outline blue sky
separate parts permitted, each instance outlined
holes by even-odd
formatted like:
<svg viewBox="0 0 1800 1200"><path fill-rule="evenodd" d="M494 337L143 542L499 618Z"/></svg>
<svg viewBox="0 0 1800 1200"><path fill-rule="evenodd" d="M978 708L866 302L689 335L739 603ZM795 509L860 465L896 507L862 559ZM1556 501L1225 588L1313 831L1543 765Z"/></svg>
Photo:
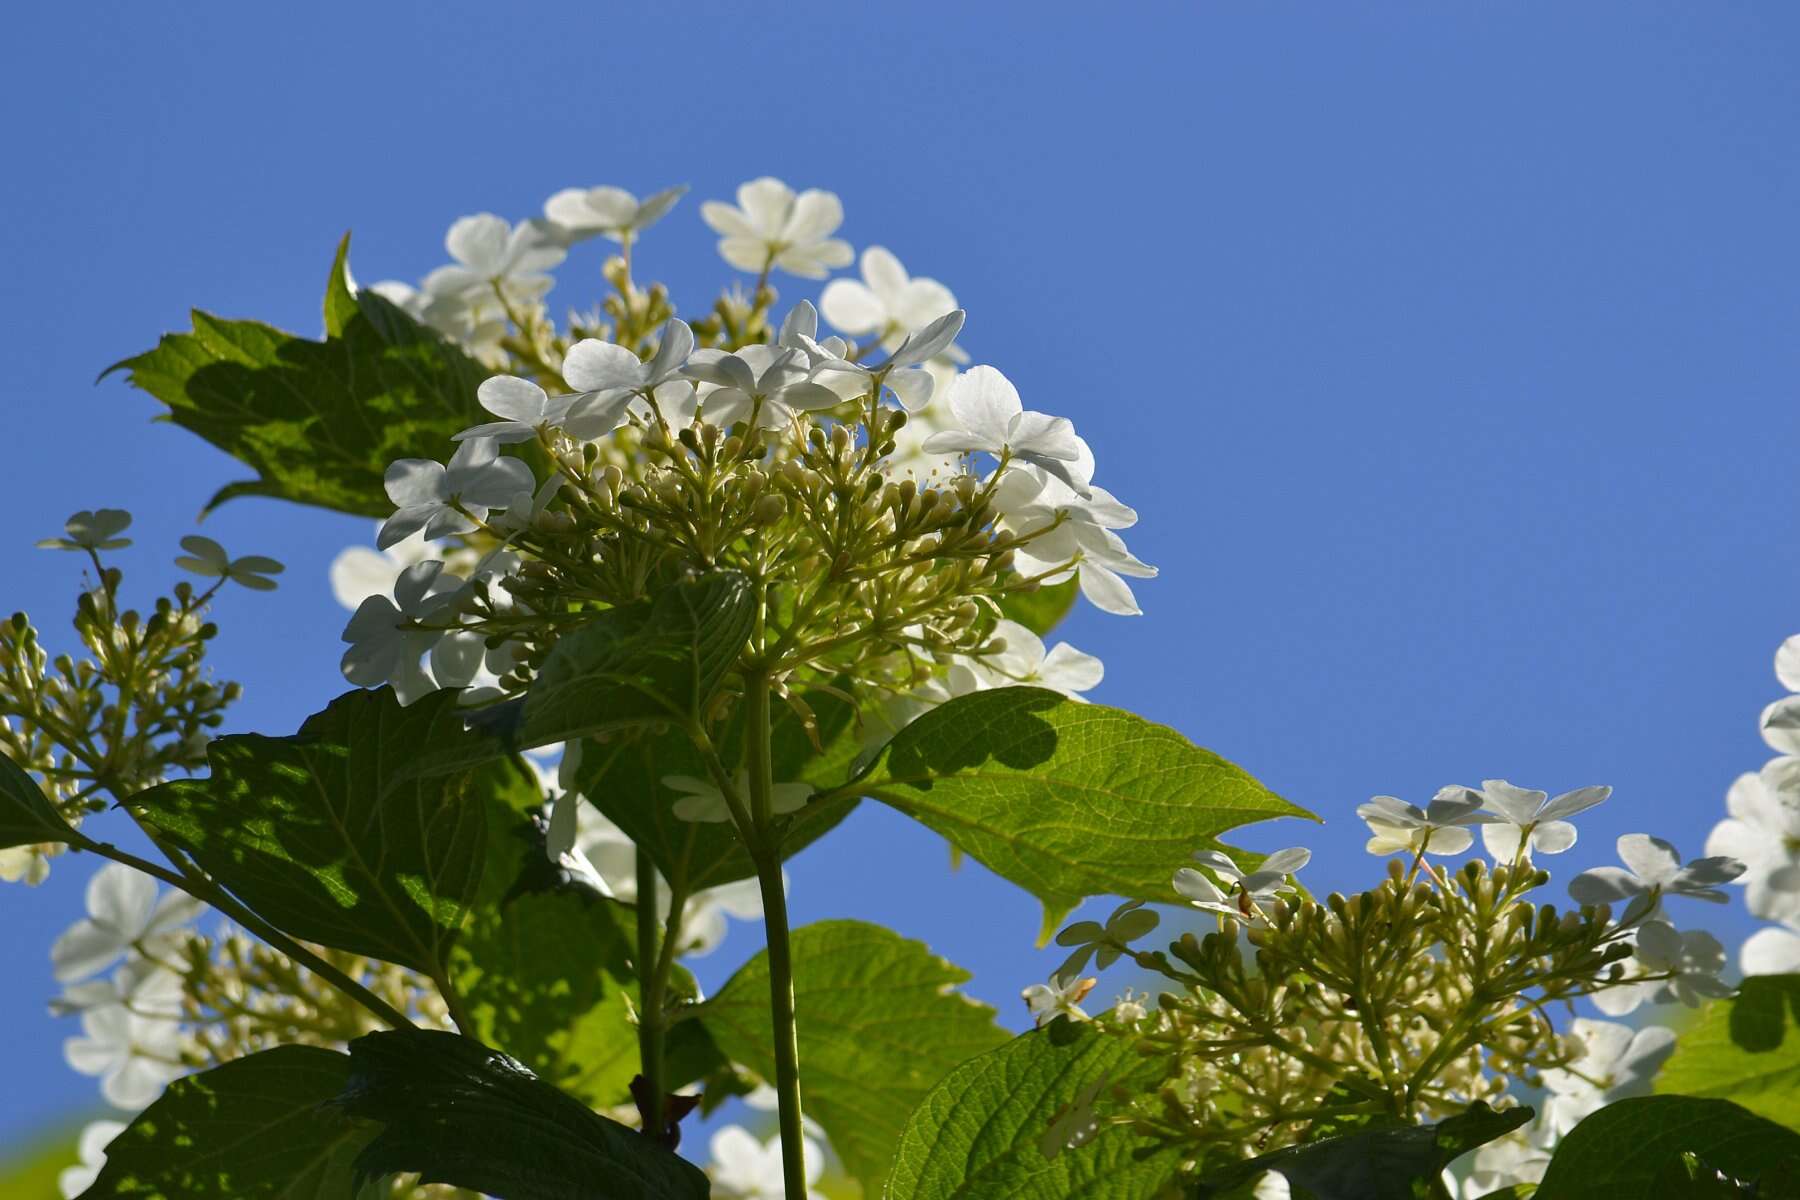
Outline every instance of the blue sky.
<svg viewBox="0 0 1800 1200"><path fill-rule="evenodd" d="M1246 845L1312 844L1314 888L1360 888L1374 876L1352 808L1376 792L1421 801L1440 785L1497 776L1548 790L1612 783L1558 873L1610 860L1616 835L1647 829L1697 855L1734 774L1764 761L1755 714L1777 692L1769 657L1799 622L1800 157L1800 8L1632 3L1145 4L1080 10L986 4L563 7L393 3L272 8L27 5L0 52L8 164L0 180L10 516L0 543L0 608L29 610L53 641L65 637L79 564L30 549L74 509L119 504L138 514L127 589L168 586L174 545L209 494L243 470L187 433L151 423L155 402L97 371L184 323L190 305L318 336L320 294L336 238L351 228L359 278L415 278L442 261L442 231L465 212L526 216L566 185L693 186L695 192L645 241L638 263L694 309L727 277L696 205L764 172L841 194L855 245L881 244L953 288L971 314L962 345L1007 372L1032 407L1071 416L1098 453L1098 479L1143 513L1131 546L1164 574L1140 588L1141 619L1079 611L1061 635L1108 663L1098 698L1178 727L1329 821L1248 833ZM1032 947L1036 903L974 866L950 873L941 842L872 808L792 864L795 919L852 916L891 924L976 972L971 990L1018 1022L1017 992L1056 962ZM251 498L224 507L204 527L236 552L270 552L290 564L279 593L224 598L213 661L247 688L231 727L285 733L337 693L341 626L325 567L368 523ZM16 1086L0 1089L0 1145L97 1103L95 1084L63 1067L47 954L94 864L63 858L46 886L1 893L0 1053ZM1684 915L1735 944L1753 925L1737 904ZM565 269L554 307L587 303L597 250ZM741 926L701 972L715 983L756 944Z"/></svg>

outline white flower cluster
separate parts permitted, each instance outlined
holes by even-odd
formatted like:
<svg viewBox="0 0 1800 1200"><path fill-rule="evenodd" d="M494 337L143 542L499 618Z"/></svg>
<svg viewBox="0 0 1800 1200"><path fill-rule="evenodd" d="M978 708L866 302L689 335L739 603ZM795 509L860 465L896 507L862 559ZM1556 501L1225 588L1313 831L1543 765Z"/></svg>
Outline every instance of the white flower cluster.
<svg viewBox="0 0 1800 1200"><path fill-rule="evenodd" d="M1760 715L1762 738L1778 753L1757 772L1741 775L1730 787L1726 801L1729 817L1715 826L1706 843L1708 853L1729 855L1742 860L1748 868L1738 882L1746 888L1746 904L1753 915L1777 923L1750 936L1740 951L1740 968L1747 975L1800 973L1800 693L1800 656L1800 634L1783 642L1774 659L1775 675L1790 694L1769 704Z"/></svg>
<svg viewBox="0 0 1800 1200"><path fill-rule="evenodd" d="M992 366L958 371L967 356L955 343L964 321L951 290L935 280L911 276L892 252L875 245L862 254L860 279L832 279L814 304L801 300L766 342L711 349L678 317L665 320L648 359L632 347L573 332L565 349L550 345L535 362L552 364L566 390L555 394L529 379L500 374L483 384L478 399L495 420L464 430L448 462L407 458L391 465L385 482L396 511L378 530L379 554L352 547L332 567L334 589L356 611L345 631L344 675L362 687L391 683L404 704L439 687L465 688L465 702L485 702L516 663L514 646L459 630L460 613L478 583L488 600L517 605L505 586L522 561L507 545L518 532L543 519L569 485L567 457L606 452L621 429L666 436L746 424L803 437L807 429L835 432L830 412L870 396L892 403L906 415L878 467L888 478L924 489L966 479L985 490L996 533L1013 538L1015 578L1050 586L1072 578L1095 606L1120 615L1140 612L1127 580L1157 573L1129 552L1118 532L1136 523L1136 513L1093 482L1094 456L1068 420L1025 409L1014 386ZM461 219L446 238L455 265L434 270L417 290L374 286L496 366L511 364L501 341L550 287L548 274L575 240L601 233L625 244L670 210L684 188L639 201L615 187L561 191L547 203L544 217L512 225L488 213ZM759 296L772 270L815 280L853 261L850 245L832 237L843 217L837 196L763 177L739 188L736 206L715 200L701 207L728 264L756 274ZM1101 662L1064 644L1049 649L1024 626L1002 620L985 654L946 661L919 650L934 676L888 714L894 727L947 698L987 687L1027 682L1076 695L1101 681ZM551 450L551 474L543 480L501 448L532 440ZM626 278L618 286L631 302L646 299ZM819 336L820 315L843 335Z"/></svg>

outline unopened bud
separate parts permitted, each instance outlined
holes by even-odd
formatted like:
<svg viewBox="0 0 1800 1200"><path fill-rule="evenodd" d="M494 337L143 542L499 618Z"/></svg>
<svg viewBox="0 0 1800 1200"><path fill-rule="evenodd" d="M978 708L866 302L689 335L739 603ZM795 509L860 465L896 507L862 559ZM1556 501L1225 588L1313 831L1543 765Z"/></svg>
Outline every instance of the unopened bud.
<svg viewBox="0 0 1800 1200"><path fill-rule="evenodd" d="M752 511L752 520L759 525L768 525L777 522L786 514L786 498L778 493L770 493L761 496L756 502Z"/></svg>

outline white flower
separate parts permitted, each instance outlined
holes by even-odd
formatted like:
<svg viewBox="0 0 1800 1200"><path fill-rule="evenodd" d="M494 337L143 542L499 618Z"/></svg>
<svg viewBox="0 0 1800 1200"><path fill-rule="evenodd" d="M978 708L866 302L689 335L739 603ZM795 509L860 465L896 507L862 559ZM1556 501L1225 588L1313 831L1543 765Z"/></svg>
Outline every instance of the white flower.
<svg viewBox="0 0 1800 1200"><path fill-rule="evenodd" d="M1015 548L1015 569L1026 577L1038 577L1046 585L1060 582L1075 574L1084 597L1103 611L1119 615L1139 615L1141 611L1124 577L1153 578L1159 571L1133 556L1115 531L1136 524L1137 514L1102 488L1090 486L1088 496L1080 496L1060 480L1034 466L1013 464L999 479L992 498L1004 530L1026 540ZM1092 455L1078 437L1078 474L1091 475Z"/></svg>
<svg viewBox="0 0 1800 1200"><path fill-rule="evenodd" d="M1572 1021L1566 1039L1580 1054L1568 1067L1543 1071L1543 1083L1551 1094L1543 1106L1541 1119L1560 1136L1586 1116L1612 1101L1649 1093L1655 1073L1673 1052L1676 1036L1671 1028L1652 1025L1635 1031L1622 1024L1578 1018Z"/></svg>
<svg viewBox="0 0 1800 1200"><path fill-rule="evenodd" d="M438 552L420 531L380 551L361 545L347 547L334 558L328 570L334 597L344 607L354 612L370 596L391 595L399 576L405 569L435 556ZM376 522L375 528L378 534L382 523Z"/></svg>
<svg viewBox="0 0 1800 1200"><path fill-rule="evenodd" d="M907 336L959 307L951 291L933 278L911 278L897 258L883 246L869 246L860 257L862 281L838 278L827 284L820 296L819 308L826 320L843 332L858 337L874 335L885 349L895 350ZM961 362L968 356L949 345L942 352Z"/></svg>
<svg viewBox="0 0 1800 1200"><path fill-rule="evenodd" d="M1061 642L1047 652L1042 640L1028 628L1006 618L995 624L994 635L1004 643L1002 649L973 658L974 668L988 686L996 687L1020 684L1047 688L1079 701L1084 700L1080 693L1101 683L1104 668L1101 660Z"/></svg>
<svg viewBox="0 0 1800 1200"><path fill-rule="evenodd" d="M1518 788L1503 780L1485 780L1482 787L1483 809L1501 820L1483 825L1481 832L1486 850L1497 862L1510 863L1519 855L1521 840L1527 840L1524 856L1528 861L1532 852L1551 854L1563 852L1575 844L1577 833L1575 826L1564 819L1601 803L1611 795L1610 787L1593 786L1577 789L1549 799L1546 792Z"/></svg>
<svg viewBox="0 0 1800 1200"><path fill-rule="evenodd" d="M71 985L49 1005L50 1014L58 1017L78 1014L109 1006L121 1006L141 1015L174 1018L181 1016L184 987L183 977L157 962L133 953L110 977L88 979Z"/></svg>
<svg viewBox="0 0 1800 1200"><path fill-rule="evenodd" d="M119 549L131 545L131 539L118 536L132 523L131 514L125 510L101 509L94 511L84 510L74 513L65 522L66 538L51 538L37 541L37 548L70 550L74 551Z"/></svg>
<svg viewBox="0 0 1800 1200"><path fill-rule="evenodd" d="M89 1124L83 1129L78 1142L79 1164L64 1169L58 1176L58 1187L65 1200L74 1200L92 1186L104 1164L108 1145L126 1129L126 1123L113 1120L98 1120Z"/></svg>
<svg viewBox="0 0 1800 1200"><path fill-rule="evenodd" d="M709 1170L714 1186L714 1194L725 1200L783 1200L785 1196L781 1138L777 1135L764 1144L740 1126L726 1126L714 1134L710 1143L711 1162ZM822 1149L810 1139L803 1139L802 1151L806 1181L808 1185L807 1200L825 1200L813 1187L823 1173L824 1162Z"/></svg>
<svg viewBox="0 0 1800 1200"><path fill-rule="evenodd" d="M29 886L35 886L43 882L49 874L49 863L47 855L36 846L26 845L0 850L0 882L24 882Z"/></svg>
<svg viewBox="0 0 1800 1200"><path fill-rule="evenodd" d="M437 687L420 665L420 658L429 651L434 653L444 638L444 630L417 628L415 622L436 616L453 605L461 594L462 581L443 573L443 562L430 559L403 570L394 587L394 597L374 596L364 599L348 622L341 639L352 644L341 659L341 671L349 682L367 688L390 682L403 705ZM444 651L447 660L465 647L454 642Z"/></svg>
<svg viewBox="0 0 1800 1200"><path fill-rule="evenodd" d="M167 1083L185 1073L179 1062L181 1032L178 1023L164 1018L141 1016L117 1005L90 1010L82 1015L83 1036L65 1039L64 1050L66 1062L79 1073L102 1078L102 1093L110 1104L129 1110L141 1109L157 1098Z"/></svg>
<svg viewBox="0 0 1800 1200"><path fill-rule="evenodd" d="M1266 923L1265 909L1282 893L1296 890L1287 878L1310 862L1310 849L1296 847L1281 850L1269 855L1256 871L1245 873L1224 853L1213 850L1198 851L1193 856L1215 873L1226 886L1222 889L1198 869L1181 867L1173 876L1172 887L1195 907L1254 926Z"/></svg>
<svg viewBox="0 0 1800 1200"><path fill-rule="evenodd" d="M681 775L669 775L662 778L663 785L683 794L675 803L673 812L681 820L709 823L727 822L732 819L727 801L723 793L709 781ZM798 782L773 783L771 798L771 810L776 816L791 813L804 807L814 792L812 785ZM747 806L750 802L748 773L740 769L735 780L735 787L738 795Z"/></svg>
<svg viewBox="0 0 1800 1200"><path fill-rule="evenodd" d="M932 435L923 446L930 453L986 453L1032 464L1048 471L1084 498L1091 494L1090 475L1079 470L1081 451L1072 424L1067 419L1024 409L1014 386L996 368L979 365L960 375L949 390L948 402L954 426Z"/></svg>
<svg viewBox="0 0 1800 1200"><path fill-rule="evenodd" d="M178 891L165 891L159 899L157 884L152 878L122 864L106 864L93 875L85 892L88 915L64 932L54 943L51 953L55 978L64 983L85 978L103 969L133 947L153 958L172 954L182 937L180 928L204 910L204 904Z"/></svg>
<svg viewBox="0 0 1800 1200"><path fill-rule="evenodd" d="M1155 929L1161 919L1155 911L1143 907L1143 901L1128 901L1115 908L1104 924L1093 921L1078 921L1066 927L1058 933L1055 939L1057 945L1076 948L1056 972L1055 978L1077 977L1092 959L1097 969L1105 971L1123 952L1121 948Z"/></svg>
<svg viewBox="0 0 1800 1200"><path fill-rule="evenodd" d="M180 544L189 554L175 558L175 565L200 576L222 578L255 590L274 590L277 584L267 576L281 573L285 569L282 563L266 556L250 555L232 559L218 542L204 536L190 535L182 538Z"/></svg>
<svg viewBox="0 0 1800 1200"><path fill-rule="evenodd" d="M1791 927L1772 926L1758 931L1747 938L1740 951L1740 968L1746 976L1800 974L1800 933Z"/></svg>
<svg viewBox="0 0 1800 1200"><path fill-rule="evenodd" d="M562 231L565 240L575 242L602 234L615 241L624 242L665 215L689 188L682 184L653 194L640 201L631 192L612 186L564 189L551 197L544 205L545 217Z"/></svg>
<svg viewBox="0 0 1800 1200"><path fill-rule="evenodd" d="M1541 1182L1549 1164L1554 1146L1554 1135L1541 1117L1531 1124L1485 1144L1476 1151L1470 1173L1463 1185L1462 1195L1468 1200L1477 1200L1514 1185Z"/></svg>
<svg viewBox="0 0 1800 1200"><path fill-rule="evenodd" d="M731 353L715 349L696 350L681 373L699 384L698 397L705 420L722 428L737 420L754 421L759 428L779 429L793 419L796 411L816 411L837 406L843 399L831 389L812 380L812 366L803 351L753 343Z"/></svg>
<svg viewBox="0 0 1800 1200"><path fill-rule="evenodd" d="M722 237L718 245L721 256L734 268L756 274L776 267L805 278L824 278L829 270L849 265L854 256L850 244L830 237L843 220L842 206L836 194L811 188L797 196L785 183L770 177L763 177L739 186L736 207L721 201L706 201L700 210L704 221Z"/></svg>
<svg viewBox="0 0 1800 1200"><path fill-rule="evenodd" d="M1625 982L1592 995L1596 1007L1609 1016L1621 1016L1635 1010L1641 1003L1667 1003L1677 1001L1694 1008L1703 1000L1731 995L1732 988L1717 977L1728 961L1723 947L1712 935L1703 931L1678 932L1670 922L1656 919L1646 921L1636 932L1633 967ZM1668 979L1643 978L1654 975L1671 975Z"/></svg>
<svg viewBox="0 0 1800 1200"><path fill-rule="evenodd" d="M1661 896L1682 895L1717 903L1727 903L1727 895L1717 888L1744 873L1744 864L1732 858L1719 856L1696 859L1683 866L1675 846L1663 840L1641 833L1625 835L1618 839L1617 850L1626 867L1605 867L1590 869L1571 880L1568 891L1578 904L1606 904L1629 899L1643 904L1655 892L1659 908Z"/></svg>
<svg viewBox="0 0 1800 1200"><path fill-rule="evenodd" d="M853 349L840 337L817 338L817 312L809 302L801 300L784 320L777 345L802 351L811 367L813 380L832 390L842 399L853 399L869 393L878 377L910 415L925 410L937 388L939 356L949 353L967 315L956 308L901 338L889 359L876 365L854 359Z"/></svg>
<svg viewBox="0 0 1800 1200"><path fill-rule="evenodd" d="M386 491L399 510L384 523L376 542L383 550L420 531L428 541L477 528L475 522L458 510L459 505L478 519L484 519L490 507L504 506L520 491L530 492L536 484L529 467L519 459L499 456L498 444L493 438L479 437L461 442L447 465L424 459L400 459L389 465L384 480Z"/></svg>
<svg viewBox="0 0 1800 1200"><path fill-rule="evenodd" d="M1369 853L1382 856L1400 853L1451 855L1462 853L1472 845L1473 835L1467 826L1490 823L1498 818L1481 811L1483 795L1468 788L1451 786L1441 789L1425 810L1390 796L1377 796L1355 810L1374 834L1365 847Z"/></svg>
<svg viewBox="0 0 1800 1200"><path fill-rule="evenodd" d="M1774 661L1775 674L1782 685L1792 692L1800 692L1800 633L1786 639L1778 649Z"/></svg>
<svg viewBox="0 0 1800 1200"><path fill-rule="evenodd" d="M1746 886L1746 902L1753 915L1777 921L1800 918L1800 797L1769 786L1760 774L1744 773L1733 784L1727 794L1728 818L1715 826L1704 845L1706 854L1737 859L1745 864L1745 872L1737 881Z"/></svg>
<svg viewBox="0 0 1800 1200"><path fill-rule="evenodd" d="M677 318L666 323L656 353L646 362L623 346L597 339L585 339L570 348L563 361L563 379L576 390L563 423L570 436L590 441L612 432L625 422L629 410L640 397L655 395L660 406L664 396L663 385L673 383L693 353L696 340L689 326Z"/></svg>
<svg viewBox="0 0 1800 1200"><path fill-rule="evenodd" d="M541 274L564 261L567 251L557 244L549 227L540 222L523 222L516 228L494 214L484 213L461 218L450 227L445 240L446 249L457 265L439 267L424 280L424 290L433 297L462 299L481 298L498 283L510 283L531 291L548 288L549 279Z"/></svg>
<svg viewBox="0 0 1800 1200"><path fill-rule="evenodd" d="M488 378L478 388L477 397L483 408L503 420L478 425L455 434L452 440L461 442L477 438L490 439L497 444L513 444L535 440L540 430L560 424L573 400L570 396L549 397L537 384L514 376L502 375Z"/></svg>
<svg viewBox="0 0 1800 1200"><path fill-rule="evenodd" d="M1760 715L1759 724L1762 735L1766 743L1780 753L1790 755L1800 753L1800 696L1786 696L1766 706Z"/></svg>
<svg viewBox="0 0 1800 1200"><path fill-rule="evenodd" d="M1021 996L1038 1027L1042 1027L1059 1015L1086 1020L1088 1015L1079 1007L1080 1003L1096 985L1097 979L1088 977L1053 975L1047 983L1035 984L1022 990Z"/></svg>

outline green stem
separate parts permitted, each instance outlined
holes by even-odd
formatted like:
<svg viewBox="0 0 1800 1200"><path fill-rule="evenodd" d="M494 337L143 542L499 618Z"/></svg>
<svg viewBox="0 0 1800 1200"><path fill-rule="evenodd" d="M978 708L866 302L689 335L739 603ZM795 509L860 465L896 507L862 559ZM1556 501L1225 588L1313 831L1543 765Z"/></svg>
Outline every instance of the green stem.
<svg viewBox="0 0 1800 1200"><path fill-rule="evenodd" d="M749 725L747 732L748 771L755 842L751 848L763 902L770 980L772 1029L786 1200L806 1200L809 1192L805 1171L803 1128L790 932L778 839L772 824L772 787L770 692L768 677L756 673L745 680Z"/></svg>
<svg viewBox="0 0 1800 1200"><path fill-rule="evenodd" d="M637 904L637 969L639 976L639 1034L641 1070L647 1096L640 1099L645 1134L660 1140L665 1131L664 1097L666 1093L664 1007L658 945L657 895L658 889L655 866L648 852L640 845L636 850Z"/></svg>

